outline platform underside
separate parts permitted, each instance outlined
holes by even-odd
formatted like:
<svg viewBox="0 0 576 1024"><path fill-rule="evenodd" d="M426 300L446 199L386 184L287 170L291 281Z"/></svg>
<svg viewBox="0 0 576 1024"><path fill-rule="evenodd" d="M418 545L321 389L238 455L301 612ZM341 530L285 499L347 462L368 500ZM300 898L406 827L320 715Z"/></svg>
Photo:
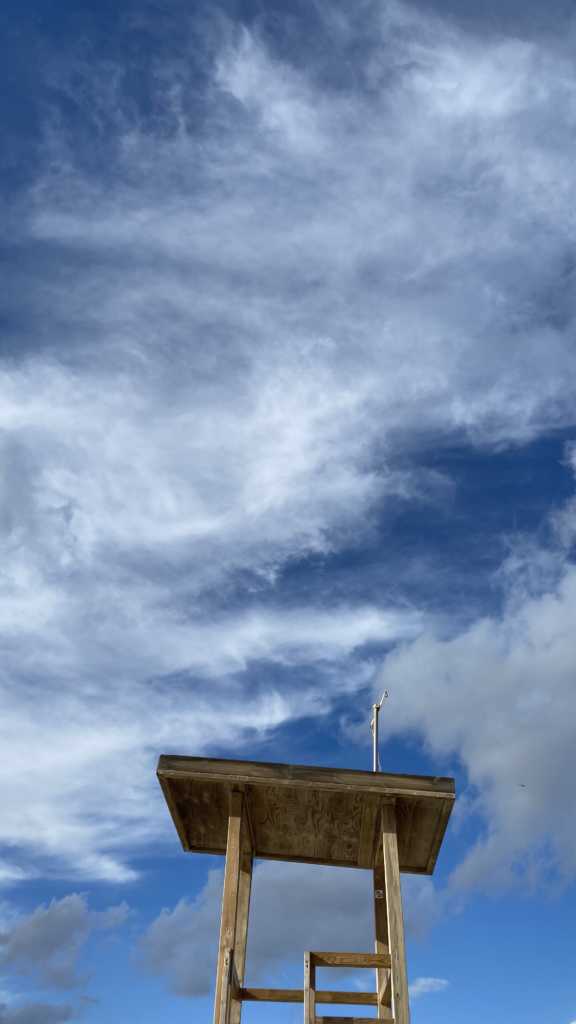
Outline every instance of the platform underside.
<svg viewBox="0 0 576 1024"><path fill-rule="evenodd" d="M255 857L347 867L370 868L374 864L378 832L379 809L384 799L395 799L400 867L403 872L432 874L455 797L454 779L404 775L281 764L162 755L158 767L158 776L184 849L190 851L224 855L226 846L230 791L240 788L244 793L252 829Z"/></svg>

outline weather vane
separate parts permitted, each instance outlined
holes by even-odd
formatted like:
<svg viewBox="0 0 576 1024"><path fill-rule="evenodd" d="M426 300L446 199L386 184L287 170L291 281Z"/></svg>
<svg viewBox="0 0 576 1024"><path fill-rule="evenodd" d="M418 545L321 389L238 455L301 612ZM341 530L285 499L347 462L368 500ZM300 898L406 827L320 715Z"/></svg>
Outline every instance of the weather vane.
<svg viewBox="0 0 576 1024"><path fill-rule="evenodd" d="M389 696L388 690L385 689L379 702L372 705L373 715L371 722L371 729L373 744L373 771L376 772L380 770L379 751L378 726L379 722L379 713L383 703Z"/></svg>

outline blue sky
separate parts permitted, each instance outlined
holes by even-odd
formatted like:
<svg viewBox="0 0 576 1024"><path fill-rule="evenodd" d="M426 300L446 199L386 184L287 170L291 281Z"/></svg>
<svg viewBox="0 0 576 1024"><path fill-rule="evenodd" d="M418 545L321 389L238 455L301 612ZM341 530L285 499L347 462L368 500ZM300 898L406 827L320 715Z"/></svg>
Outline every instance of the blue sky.
<svg viewBox="0 0 576 1024"><path fill-rule="evenodd" d="M0 365L0 580L2 811L0 818L0 1024L209 1022L222 863L182 853L155 778L157 756L169 752L369 768L371 702L387 687L381 755L383 770L455 775L459 799L433 879L404 879L414 1024L473 1021L574 1024L576 1013L572 934L575 909L576 423L574 160L576 118L575 21L569 4L406 2L213 3L21 1L3 4L0 176L3 218ZM247 976L255 983L300 986L304 948L371 948L369 879L366 874L261 862L257 866ZM279 1024L301 1020L300 1007L273 1010ZM246 1007L247 1024L271 1019L270 1008Z"/></svg>

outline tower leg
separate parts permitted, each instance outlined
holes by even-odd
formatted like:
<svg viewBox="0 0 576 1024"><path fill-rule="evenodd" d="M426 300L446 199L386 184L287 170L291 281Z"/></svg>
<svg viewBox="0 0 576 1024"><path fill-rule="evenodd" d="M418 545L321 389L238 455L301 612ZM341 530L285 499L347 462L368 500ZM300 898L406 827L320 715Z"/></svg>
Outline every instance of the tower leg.
<svg viewBox="0 0 576 1024"><path fill-rule="evenodd" d="M241 855L235 939L235 964L238 984L242 986L244 982L247 943L249 912L251 892L253 863L253 856L251 843L249 842L248 829L243 830L243 846ZM230 1013L230 1024L241 1024L242 1002L238 1000L233 1000Z"/></svg>
<svg viewBox="0 0 576 1024"><path fill-rule="evenodd" d="M235 790L230 797L225 868L214 1008L214 1024L231 1024L233 1010L238 1000L234 998L240 980L238 968L240 963L243 976L245 958L250 888L252 851L243 794ZM240 1019L239 1012L242 1006L239 1002L236 1020Z"/></svg>
<svg viewBox="0 0 576 1024"><path fill-rule="evenodd" d="M389 943L386 889L382 850L378 848L375 866L373 870L374 894L375 944L375 953L389 953ZM377 1009L377 1020L385 1019L386 1014L385 1009L391 1006L391 969L379 968L376 971L376 989L378 998Z"/></svg>
<svg viewBox="0 0 576 1024"><path fill-rule="evenodd" d="M304 957L304 1024L316 1024L316 967L311 953L307 952Z"/></svg>
<svg viewBox="0 0 576 1024"><path fill-rule="evenodd" d="M384 803L382 809L382 856L386 899L387 925L392 968L391 972L392 1010L395 1024L410 1024L410 1019L406 962L403 918L397 836L396 810L393 803Z"/></svg>

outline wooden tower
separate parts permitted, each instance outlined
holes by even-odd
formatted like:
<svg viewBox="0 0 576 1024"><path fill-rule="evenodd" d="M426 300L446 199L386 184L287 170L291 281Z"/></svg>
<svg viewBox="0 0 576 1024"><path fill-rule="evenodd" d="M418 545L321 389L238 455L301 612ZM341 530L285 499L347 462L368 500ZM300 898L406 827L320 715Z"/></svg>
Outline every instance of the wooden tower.
<svg viewBox="0 0 576 1024"><path fill-rule="evenodd" d="M159 760L158 776L184 850L226 855L213 1024L239 1024L244 1001L304 1002L304 1024L359 1024L377 1019L409 1024L409 1005L400 881L400 871L432 874L456 794L453 779L291 765L164 755ZM375 951L371 953L308 951L304 954L304 989L253 988L245 986L245 966L252 869L254 857L372 870L374 887ZM333 966L376 968L375 992L353 993L316 989L316 968ZM317 1016L317 1004L364 1005L376 1008L376 1018Z"/></svg>

